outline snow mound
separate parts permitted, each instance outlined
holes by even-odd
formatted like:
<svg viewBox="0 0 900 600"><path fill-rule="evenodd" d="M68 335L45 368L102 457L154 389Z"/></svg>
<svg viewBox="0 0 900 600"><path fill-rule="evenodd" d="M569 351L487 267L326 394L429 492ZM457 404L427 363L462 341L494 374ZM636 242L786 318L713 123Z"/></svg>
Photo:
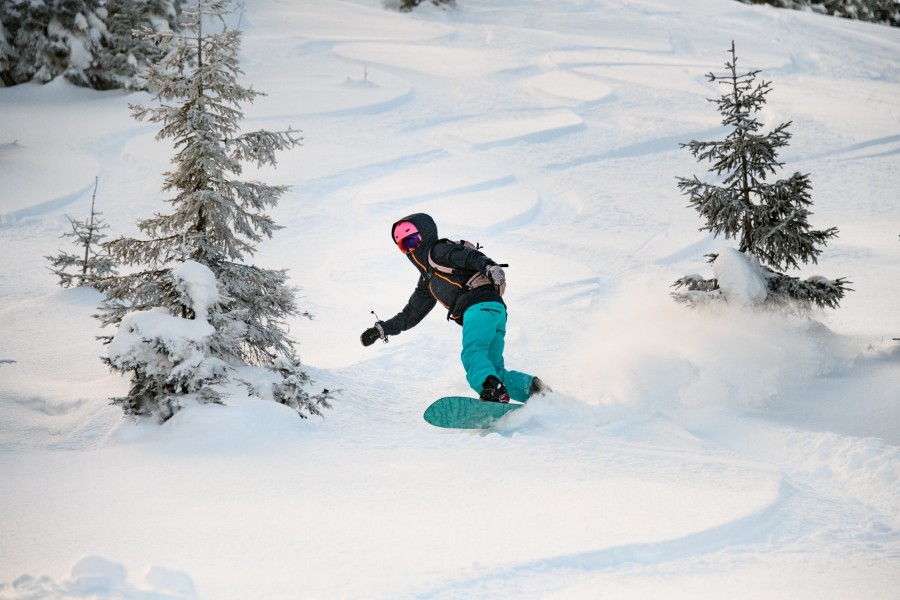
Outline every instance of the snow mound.
<svg viewBox="0 0 900 600"><path fill-rule="evenodd" d="M555 71L543 74L526 81L527 85L544 93L559 97L584 102L597 101L612 95L612 89L609 85L574 73L559 71Z"/></svg>
<svg viewBox="0 0 900 600"><path fill-rule="evenodd" d="M146 573L143 585L135 586L128 582L128 570L122 565L98 556L86 556L73 565L68 577L58 582L48 576L34 577L25 574L17 578L10 584L0 584L0 597L10 600L58 600L71 598L98 599L105 598L123 600L189 600L197 597L193 581L187 574L155 566Z"/></svg>
<svg viewBox="0 0 900 600"><path fill-rule="evenodd" d="M732 248L724 248L713 263L713 271L724 296L729 304L737 306L754 306L762 303L768 295L765 275L757 261Z"/></svg>
<svg viewBox="0 0 900 600"><path fill-rule="evenodd" d="M465 155L442 158L421 165L401 170L396 173L382 177L366 184L360 190L355 200L364 205L386 203L408 203L413 200L421 200L487 189L491 189L510 184L516 180L508 170L492 161L477 157Z"/></svg>
<svg viewBox="0 0 900 600"><path fill-rule="evenodd" d="M552 110L522 113L503 118L474 119L446 126L442 130L446 135L461 141L474 149L488 149L495 146L520 141L544 141L553 137L583 129L584 121L578 114L568 110Z"/></svg>

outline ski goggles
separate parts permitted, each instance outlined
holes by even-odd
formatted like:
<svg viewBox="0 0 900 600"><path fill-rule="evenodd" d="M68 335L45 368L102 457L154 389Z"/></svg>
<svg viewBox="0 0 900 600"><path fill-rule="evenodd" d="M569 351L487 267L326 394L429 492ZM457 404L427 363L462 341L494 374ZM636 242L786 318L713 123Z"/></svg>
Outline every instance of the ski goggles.
<svg viewBox="0 0 900 600"><path fill-rule="evenodd" d="M421 235L417 232L403 238L397 244L401 252L406 254L418 247L422 241Z"/></svg>

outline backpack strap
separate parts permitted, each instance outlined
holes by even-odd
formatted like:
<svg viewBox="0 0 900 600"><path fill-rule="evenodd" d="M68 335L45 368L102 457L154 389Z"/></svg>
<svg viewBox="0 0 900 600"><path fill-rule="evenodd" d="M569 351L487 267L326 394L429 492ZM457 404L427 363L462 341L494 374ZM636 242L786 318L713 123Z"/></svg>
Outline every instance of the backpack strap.
<svg viewBox="0 0 900 600"><path fill-rule="evenodd" d="M429 250L428 257L428 262L431 271L439 271L446 274L462 274L470 272L466 270L456 269L438 264L433 258L431 252L433 248ZM473 249L477 249L477 246L464 240L456 241L445 238L442 238L435 243L435 245L445 243L456 245L462 245Z"/></svg>
<svg viewBox="0 0 900 600"><path fill-rule="evenodd" d="M433 258L430 249L428 254L429 274L433 275L435 271L450 275L463 275L472 274L464 285L469 290L486 285L493 285L491 281L484 275L476 271L461 269L456 269L438 264ZM480 246L464 240L456 241L445 238L439 240L436 244L443 243L448 243L456 245L462 245L465 247L478 250Z"/></svg>

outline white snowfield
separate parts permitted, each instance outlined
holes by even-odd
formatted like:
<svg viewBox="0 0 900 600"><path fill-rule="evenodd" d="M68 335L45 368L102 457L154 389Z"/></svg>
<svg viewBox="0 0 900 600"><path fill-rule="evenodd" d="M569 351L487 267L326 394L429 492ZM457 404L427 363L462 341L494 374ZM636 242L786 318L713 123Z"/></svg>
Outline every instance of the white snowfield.
<svg viewBox="0 0 900 600"><path fill-rule="evenodd" d="M97 205L115 235L137 235L135 220L169 209L160 188L173 150L154 140L155 127L132 120L127 104L150 101L149 95L82 90L61 81L0 89L0 599L194 599L547 598L896 599L900 585L900 344L900 207L900 29L722 0L653 1L463 0L446 12L427 4L409 15L386 9L381 0L244 0L242 61L246 82L269 95L245 107L246 129L302 129L305 145L281 156L278 169L243 175L293 187L271 216L285 228L260 245L254 261L265 268L287 268L312 319L289 323L317 386L343 390L325 417L302 420L284 406L249 398L234 384L224 405L190 406L163 425L126 419L107 399L127 392L128 383L101 365L96 291L58 288L43 256L68 248L66 215L86 219L97 176ZM723 135L705 73L722 71L733 39L741 69L760 68L773 85L764 117L767 125L793 121L783 176L810 172L815 228L839 227L841 235L800 276L848 277L854 289L838 309L802 318L759 312L759 277L724 240L710 238L674 183L677 176L709 176L679 144ZM403 308L417 276L389 240L392 222L419 210L434 215L443 236L479 241L496 261L509 263L507 365L538 374L556 390L508 416L491 433L432 429L420 415L438 396L469 393L458 358L460 331L438 308L416 329L365 349L358 342L363 329ZM672 301L670 283L689 273L713 276L704 254L726 252L718 271L730 303L693 310Z"/></svg>

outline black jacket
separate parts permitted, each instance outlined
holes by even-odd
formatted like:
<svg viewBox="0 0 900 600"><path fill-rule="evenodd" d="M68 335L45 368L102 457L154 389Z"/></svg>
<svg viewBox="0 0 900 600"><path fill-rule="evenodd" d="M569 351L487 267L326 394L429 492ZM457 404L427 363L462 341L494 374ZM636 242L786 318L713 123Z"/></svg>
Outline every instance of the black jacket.
<svg viewBox="0 0 900 600"><path fill-rule="evenodd" d="M417 325L434 307L439 301L448 311L448 318L462 325L465 310L474 304L493 301L503 303L500 293L491 284L468 290L465 284L474 273L484 273L486 268L496 263L479 251L462 245L439 239L435 222L428 214L418 213L401 219L392 225L391 230L393 241L393 228L399 222L408 221L414 224L422 237L422 243L406 256L420 273L417 285L406 306L394 317L381 323L386 335L396 335ZM446 274L429 268L429 251L436 264L460 270L460 274Z"/></svg>

